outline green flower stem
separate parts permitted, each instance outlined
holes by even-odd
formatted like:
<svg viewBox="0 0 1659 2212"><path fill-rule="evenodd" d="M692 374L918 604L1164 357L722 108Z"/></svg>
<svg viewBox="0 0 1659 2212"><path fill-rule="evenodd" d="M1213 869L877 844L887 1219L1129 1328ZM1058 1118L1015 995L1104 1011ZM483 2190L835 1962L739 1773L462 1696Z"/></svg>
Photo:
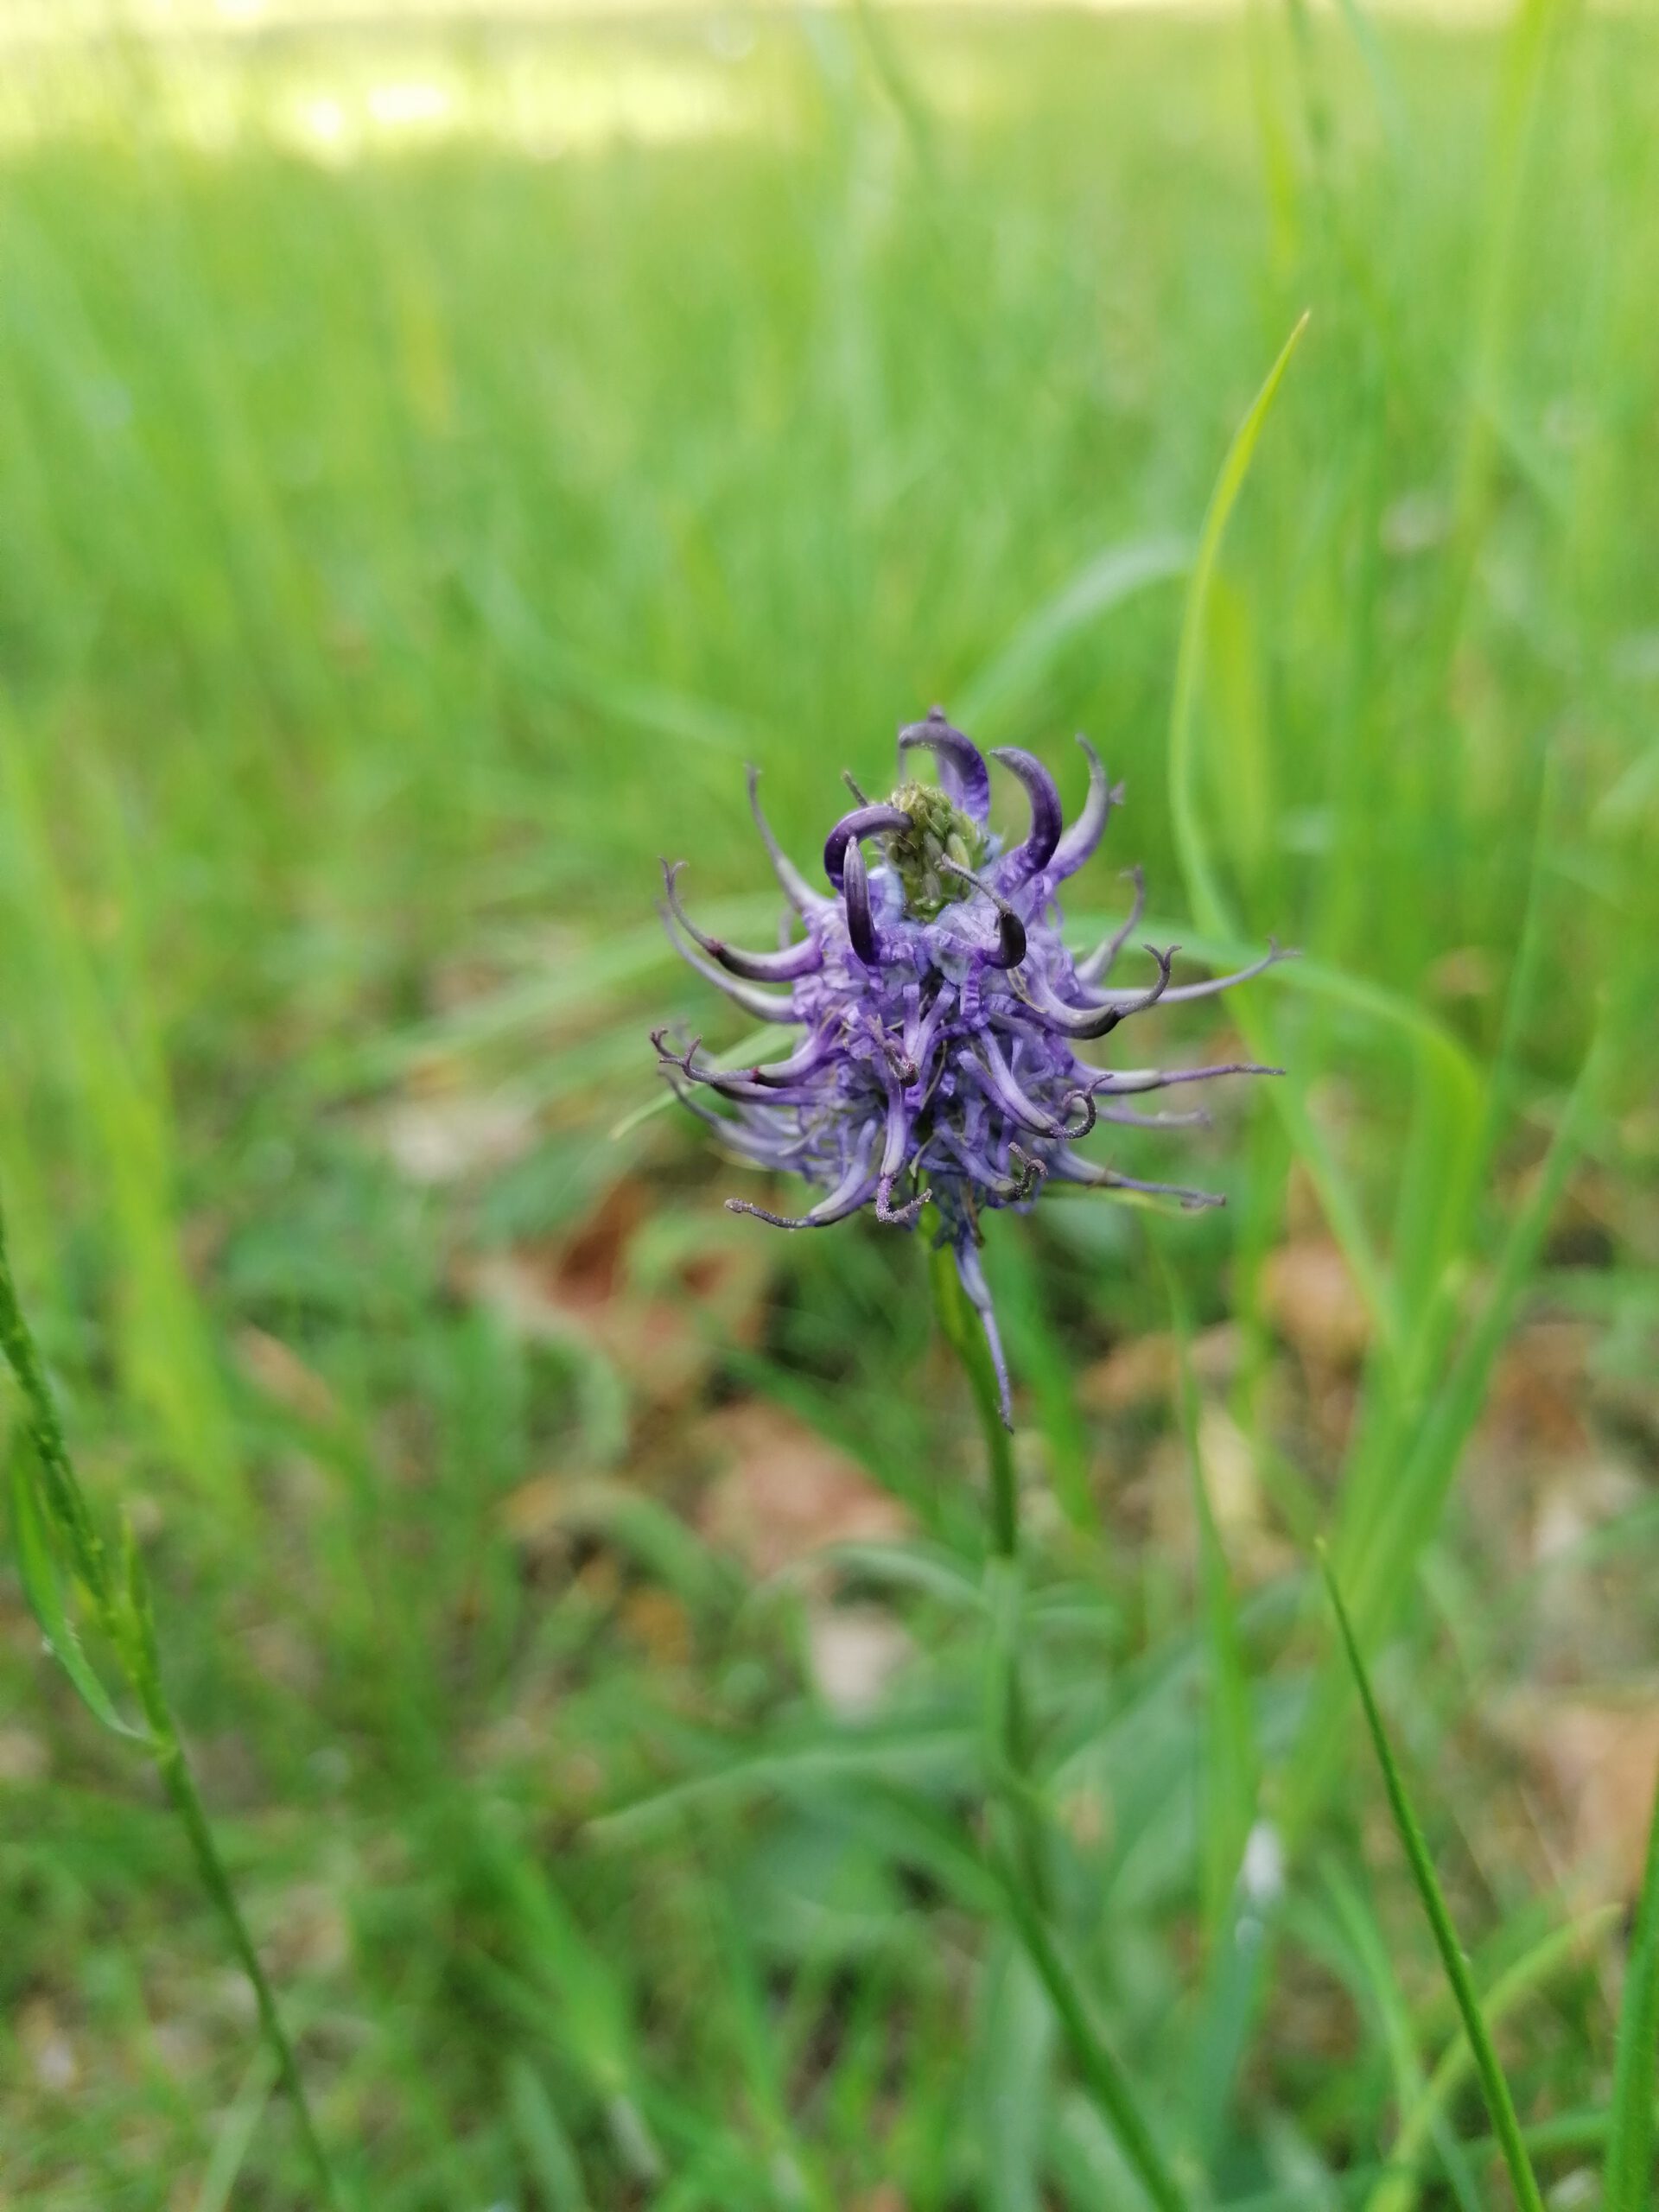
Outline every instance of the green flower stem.
<svg viewBox="0 0 1659 2212"><path fill-rule="evenodd" d="M990 1548L995 1556L1013 1561L1019 1556L1019 1506L1011 1435L1001 1421L997 1381L983 1332L963 1293L950 1249L942 1246L929 1255L934 1306L943 1333L963 1366L972 1390L986 1446L989 1485L988 1505Z"/></svg>
<svg viewBox="0 0 1659 2212"><path fill-rule="evenodd" d="M1122 2152L1159 2212L1188 2212L1186 2197L1169 2170L1139 2110L1117 2063L1096 2029L1080 1990L1056 1946L1048 1923L1016 1878L1004 1884L1010 1911L1027 1954L1053 2005L1084 2081L1110 2126Z"/></svg>
<svg viewBox="0 0 1659 2212"><path fill-rule="evenodd" d="M986 1693L986 1764L995 1796L1007 1808L1013 1821L1017 1862L1036 1896L1045 1892L1041 1826L1029 1778L1029 1730L1018 1659L1023 1596L1017 1486L1010 1435L1001 1421L998 1386L982 1328L963 1291L950 1251L942 1247L931 1255L931 1285L940 1329L963 1367L974 1397L986 1446L988 1476L988 1510L989 1548L982 1581L989 1624Z"/></svg>
<svg viewBox="0 0 1659 2212"><path fill-rule="evenodd" d="M986 1764L995 1801L1007 1815L1009 1844L1001 1848L993 1834L991 1855L1019 1941L1049 1996L1082 2079L1157 2212L1186 2212L1186 2201L1135 2104L1135 2098L1054 1939L1050 1922L1042 1801L1031 1779L1028 1710L1020 1680L1020 1648L1024 1589L1017 1491L1011 1437L1001 1421L995 1376L982 1327L962 1290L951 1254L943 1248L931 1253L930 1276L941 1331L962 1364L972 1390L987 1450L989 1549L982 1580L989 1628L986 1722Z"/></svg>
<svg viewBox="0 0 1659 2212"><path fill-rule="evenodd" d="M289 2037L212 1832L162 1679L148 1580L129 1532L124 1540L124 1575L115 1575L74 1469L40 1356L17 1300L0 1213L0 1352L16 1380L23 1402L25 1424L38 1462L45 1517L137 1699L146 1725L148 1750L188 1839L199 1877L254 1993L261 2026L293 2109L325 2206L336 2212L342 2200L315 2126Z"/></svg>

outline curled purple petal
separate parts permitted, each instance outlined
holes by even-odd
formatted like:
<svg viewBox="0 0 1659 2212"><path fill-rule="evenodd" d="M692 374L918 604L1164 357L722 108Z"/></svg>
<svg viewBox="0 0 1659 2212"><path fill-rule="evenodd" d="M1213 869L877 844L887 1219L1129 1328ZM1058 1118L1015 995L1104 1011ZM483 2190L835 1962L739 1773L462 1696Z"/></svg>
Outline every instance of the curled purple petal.
<svg viewBox="0 0 1659 2212"><path fill-rule="evenodd" d="M873 804L853 810L837 823L826 841L823 860L827 877L838 893L842 891L845 854L849 844L868 836L907 832L912 827L911 817L894 806Z"/></svg>
<svg viewBox="0 0 1659 2212"><path fill-rule="evenodd" d="M1010 1147L1010 1163L1016 1169L1017 1178L1014 1196L1016 1203L1027 1202L1040 1187L1049 1172L1046 1164L1040 1157L1027 1154L1020 1146L1013 1143Z"/></svg>
<svg viewBox="0 0 1659 2212"><path fill-rule="evenodd" d="M947 721L941 707L934 706L925 721L901 728L898 740L900 777L906 773L906 752L918 747L932 753L938 765L940 781L949 798L975 822L982 824L988 817L990 797L989 772L983 757L970 740Z"/></svg>
<svg viewBox="0 0 1659 2212"><path fill-rule="evenodd" d="M1004 887L1012 889L1046 868L1060 841L1063 817L1058 790L1051 773L1036 756L1019 747L994 748L989 757L1008 768L1024 785L1030 805L1031 827L1025 842L1005 856L999 865Z"/></svg>
<svg viewBox="0 0 1659 2212"><path fill-rule="evenodd" d="M762 1087L788 1086L827 1065L836 1056L839 1043L832 1033L820 1032L805 1039L795 1052L781 1061L753 1065L739 1071Z"/></svg>
<svg viewBox="0 0 1659 2212"><path fill-rule="evenodd" d="M1255 977L1282 962L1300 957L1298 952L1271 943L1268 952L1243 969L1198 983L1172 988L1160 995L1163 1004L1188 1001L1218 995ZM1096 1006L1116 1006L1127 1013L1133 1007L1136 994L1090 992L1087 1003Z"/></svg>
<svg viewBox="0 0 1659 2212"><path fill-rule="evenodd" d="M1051 1028L1062 1036L1078 1040L1096 1039L1106 1036L1123 1020L1157 1003L1167 988L1173 958L1180 948L1175 945L1162 952L1149 945L1145 948L1159 963L1159 979L1147 990L1135 997L1092 1008L1071 1007L1063 1001L1040 978L1027 985L1021 995Z"/></svg>
<svg viewBox="0 0 1659 2212"><path fill-rule="evenodd" d="M677 1053L661 1041L664 1033L658 1031L652 1035L665 1074L671 1070L687 1083L710 1090L727 1101L772 1108L816 1104L816 1093L809 1088L791 1087L759 1083L741 1071L731 1071L695 1064L695 1055L702 1039L696 1038L687 1051Z"/></svg>
<svg viewBox="0 0 1659 2212"><path fill-rule="evenodd" d="M1004 970L1016 966L1025 959L1028 940L1026 925L1014 906L980 875L943 855L937 862L941 873L969 883L990 899L998 914L999 943L997 953L986 952L983 957L988 964Z"/></svg>
<svg viewBox="0 0 1659 2212"><path fill-rule="evenodd" d="M1048 866L1051 873L1057 880L1065 880L1084 866L1097 849L1115 804L1122 803L1122 785L1111 786L1103 766L1088 739L1078 732L1076 741L1084 753L1089 766L1090 787L1083 810L1060 838Z"/></svg>
<svg viewBox="0 0 1659 2212"><path fill-rule="evenodd" d="M732 976L683 941L670 927L670 938L683 960L735 1003L760 1020L784 1027L799 1020L790 995L773 993Z"/></svg>
<svg viewBox="0 0 1659 2212"><path fill-rule="evenodd" d="M843 893L848 932L853 950L867 968L874 969L878 963L877 939L871 908L868 871L860 842L855 837L848 843L843 861Z"/></svg>
<svg viewBox="0 0 1659 2212"><path fill-rule="evenodd" d="M1092 985L1110 970L1124 944L1139 923L1145 906L1145 883L1143 871L1137 865L1128 872L1134 887L1130 912L1117 931L1101 943L1092 952L1076 963L1075 972L1081 984Z"/></svg>
<svg viewBox="0 0 1659 2212"><path fill-rule="evenodd" d="M1160 1129L1211 1126L1212 1116L1205 1110L1141 1112L1125 1105L1096 1106L1097 1119L1103 1122L1146 1129ZM1097 1099L1100 1094L1091 1090L1090 1096Z"/></svg>
<svg viewBox="0 0 1659 2212"><path fill-rule="evenodd" d="M1236 1075L1282 1077L1285 1070L1256 1064L1235 1063L1208 1065L1192 1069L1167 1071L1156 1069L1102 1071L1090 1085L1096 1095L1133 1095L1197 1081L1205 1081Z"/></svg>
<svg viewBox="0 0 1659 2212"><path fill-rule="evenodd" d="M1076 1141L1090 1134L1096 1125L1098 1113L1092 1088L1082 1087L1067 1093L1062 1103L1064 1109L1070 1111L1075 1105L1081 1114L1082 1119L1076 1127L1064 1128L1062 1134L1069 1140Z"/></svg>
<svg viewBox="0 0 1659 2212"><path fill-rule="evenodd" d="M1084 1160L1079 1156L1063 1150L1054 1162L1053 1172L1064 1180L1094 1188L1131 1191L1138 1193L1175 1197L1185 1209L1195 1210L1224 1206L1227 1202L1224 1194L1185 1185L1135 1179Z"/></svg>
<svg viewBox="0 0 1659 2212"><path fill-rule="evenodd" d="M677 1100L711 1130L719 1141L747 1165L784 1173L800 1168L807 1141L799 1135L770 1134L734 1116L721 1115L686 1088L675 1068L666 1065L664 1071Z"/></svg>
<svg viewBox="0 0 1659 2212"><path fill-rule="evenodd" d="M839 1184L804 1217L793 1217L780 1216L741 1198L728 1198L724 1202L728 1211L749 1214L782 1229L812 1229L828 1226L858 1210L873 1194L876 1179L868 1168L874 1140L874 1130L862 1131L849 1164Z"/></svg>
<svg viewBox="0 0 1659 2212"><path fill-rule="evenodd" d="M883 1176L877 1182L875 1210L877 1220L885 1225L910 1228L931 1201L931 1191L924 1187L908 1201L895 1208L891 1201L895 1178Z"/></svg>
<svg viewBox="0 0 1659 2212"><path fill-rule="evenodd" d="M876 1218L886 1225L909 1227L931 1200L931 1192L923 1187L908 1203L895 1208L891 1199L895 1182L903 1170L912 1134L913 1118L906 1103L904 1088L895 1070L890 1066L884 1071L887 1097L885 1141L876 1190Z"/></svg>
<svg viewBox="0 0 1659 2212"><path fill-rule="evenodd" d="M676 920L691 938L730 974L752 981L778 982L793 980L815 971L823 966L823 951L817 941L810 936L775 953L752 953L704 933L689 917L677 894L677 878L685 862L669 863L664 858L660 861L667 899Z"/></svg>
<svg viewBox="0 0 1659 2212"><path fill-rule="evenodd" d="M804 918L827 909L830 902L821 893L813 889L781 849L760 807L758 792L760 770L751 763L746 770L751 812L779 882L788 901Z"/></svg>
<svg viewBox="0 0 1659 2212"><path fill-rule="evenodd" d="M1083 1089L1069 1090L1061 1106L1066 1111L1073 1102L1082 1099L1090 1105L1085 1127L1068 1132L1056 1117L1035 1104L1020 1085L993 1034L988 1029L976 1039L979 1058L988 1078L988 1088L1004 1113L1022 1128L1037 1135L1056 1139L1065 1136L1081 1136L1093 1124L1094 1110Z"/></svg>

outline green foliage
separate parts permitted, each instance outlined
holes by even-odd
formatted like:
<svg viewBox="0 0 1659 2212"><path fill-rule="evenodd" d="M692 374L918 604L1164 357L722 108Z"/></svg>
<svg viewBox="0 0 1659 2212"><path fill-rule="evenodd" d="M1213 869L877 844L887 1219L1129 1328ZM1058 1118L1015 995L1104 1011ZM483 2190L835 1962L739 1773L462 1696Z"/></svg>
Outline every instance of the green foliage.
<svg viewBox="0 0 1659 2212"><path fill-rule="evenodd" d="M8 2191L44 2212L315 2205L320 2188L283 2091L279 2007L347 2196L379 2211L977 2207L1449 2205L1505 2156L1634 2212L1649 2186L1658 1916L1651 1858L1614 2021L1611 1919L1543 1891L1506 1739L1535 1675L1643 1691L1641 1592L1651 1589L1656 829L1652 302L1659 288L1659 31L1641 14L1531 1L1497 29L1289 6L1217 19L827 10L9 46L0 136L0 941L6 948L0 1163L31 1339L11 1306L0 1633L0 2116ZM938 701L980 739L1036 746L1074 797L1082 727L1130 798L1067 916L1080 945L1123 912L1115 868L1145 862L1154 939L1229 964L1275 933L1303 957L1217 1009L1171 1008L1157 1054L1284 1065L1190 1140L1230 1208L1180 1223L1057 1203L1032 1236L995 1222L987 1253L1022 1395L1014 1440L990 1422L969 1315L946 1308L980 1396L941 1359L916 1244L855 1229L765 1245L654 1085L646 1028L709 1011L648 912L665 850L709 926L759 942L777 918L742 800L748 758L785 844L809 860L849 770L888 789L893 726ZM1321 1533L1414 1773L1433 1772L1433 1856L1474 1950L1454 1996L1389 1854L1361 1847L1351 1684L1305 1562ZM1543 1315L1580 1329L1624 1490L1564 1552L1544 1545L1542 1440L1479 1427L1516 1325ZM734 1558L753 1520L821 1478L804 1434L907 1517L772 1574ZM1363 1315L1354 1364L1318 1371L1270 1293L1286 1236L1338 1245ZM901 1660L869 1707L838 1701L821 1647L878 1623ZM1118 1351L1171 1335L1157 1383L1122 1410ZM1512 2105L1490 2142L1476 2098L1500 2025ZM758 1417L734 1513L722 1487L730 1403ZM1156 1175L1176 1139L1122 1128L1122 1164ZM766 1049L728 1024L705 1047L740 1065ZM268 2014L261 2049L226 1940Z"/></svg>
<svg viewBox="0 0 1659 2212"><path fill-rule="evenodd" d="M1650 1826L1644 1878L1626 1967L1626 1988L1618 2025L1611 2127L1608 2142L1605 2178L1608 2212L1636 2212L1650 2199L1654 2181L1655 2079L1659 2063L1659 1797L1656 1794L1654 1819Z"/></svg>
<svg viewBox="0 0 1659 2212"><path fill-rule="evenodd" d="M0 1351L23 1400L23 1429L14 1448L13 1516L22 1584L52 1650L93 1717L112 1733L135 1738L149 1751L187 1835L200 1879L252 1987L262 2027L285 2088L292 2099L323 2200L332 2207L339 2202L333 2171L317 2138L289 2039L208 1825L162 1680L149 1582L129 1529L124 1534L119 1580L111 1568L67 1448L60 1422L31 1332L16 1299L3 1218L0 1215ZM83 1600L113 1652L144 1718L142 1730L122 1722L104 1685L86 1660L64 1598L57 1548L79 1580Z"/></svg>
<svg viewBox="0 0 1659 2212"><path fill-rule="evenodd" d="M1367 1726L1385 1783L1390 1808L1448 1984L1452 1989L1517 2201L1526 2212L1543 2212L1543 2202L1516 2113L1512 2094L1497 2060L1481 2007L1425 1840L1393 1754L1342 1594L1327 1559L1321 1554L1327 1588L1338 1621L1344 1655L1361 1698Z"/></svg>

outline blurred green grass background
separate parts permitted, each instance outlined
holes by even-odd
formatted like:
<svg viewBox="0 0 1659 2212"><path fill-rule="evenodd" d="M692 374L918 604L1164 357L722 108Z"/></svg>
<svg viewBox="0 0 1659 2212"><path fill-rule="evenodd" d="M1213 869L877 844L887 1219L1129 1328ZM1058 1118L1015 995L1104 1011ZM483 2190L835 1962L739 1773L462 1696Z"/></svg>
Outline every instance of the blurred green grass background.
<svg viewBox="0 0 1659 2212"><path fill-rule="evenodd" d="M1511 1974L1517 2098L1569 2193L1607 2097L1617 1934L1551 1935L1624 1879L1537 1784L1520 1707L1651 1714L1656 1443L1659 709L1659 32L1649 15L1535 1L1488 25L1293 5L1207 16L779 11L12 39L0 104L0 1173L17 1262L99 1502L130 1512L154 1566L172 1684L342 2166L373 2207L853 2206L884 2212L1135 2204L975 1866L973 1637L959 1586L980 1542L966 1410L930 1357L916 1247L857 1230L774 1250L720 1212L718 1172L648 1102L651 1022L710 1010L666 957L652 913L657 853L689 856L696 907L763 931L771 906L742 793L749 759L786 844L812 853L847 768L880 785L895 726L939 698L982 740L1033 744L1077 795L1080 727L1129 785L1116 864L1146 863L1154 914L1310 956L1239 1018L1293 1072L1179 1156L1232 1195L1227 1216L1174 1227L1077 1207L992 1248L1021 1376L1032 1496L1053 1498L1029 1631L1048 1794L1068 1823L1066 1942L1201 2202L1367 2202L1392 2145L1427 2160L1421 2202L1498 2203L1466 2082L1423 2099L1455 2022L1361 1785L1339 1669L1305 1598L1306 1544L1330 1531L1491 1983ZM50 1676L15 1581L0 1580L0 2203L52 2209L304 2204L303 2168L162 1804ZM1168 743L1184 582L1220 455L1288 329L1313 319L1264 438L1207 609L1190 759ZM1238 1657L1199 1605L1169 1389L1124 1380L1135 1344L1171 1344L1166 1266L1198 1332L1203 1444L1241 1608ZM908 1530L807 1596L787 1497L818 1481L830 1533ZM861 1704L820 1662L847 1619L909 1655ZM1079 896L1078 933L1122 902L1109 854ZM1612 1763L1648 1787L1654 1740L1636 1729ZM1511 1427L1482 1414L1508 1360ZM1177 1053L1226 1034L1168 1022Z"/></svg>

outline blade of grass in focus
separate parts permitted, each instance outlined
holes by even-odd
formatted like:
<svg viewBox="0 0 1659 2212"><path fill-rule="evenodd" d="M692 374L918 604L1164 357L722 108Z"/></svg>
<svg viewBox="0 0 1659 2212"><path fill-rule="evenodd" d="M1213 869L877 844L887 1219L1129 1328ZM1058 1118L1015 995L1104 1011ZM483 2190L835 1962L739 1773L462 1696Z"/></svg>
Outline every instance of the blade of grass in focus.
<svg viewBox="0 0 1659 2212"><path fill-rule="evenodd" d="M502 1887L456 1848L453 1796L509 1810L516 1851L609 1966L637 2019L640 2107L667 2169L658 2212L771 2212L770 2118L733 2112L741 2024L711 1970L704 1889L734 1899L791 2118L839 2202L968 2202L982 2187L959 2084L975 1974L1002 1936L970 1802L982 1528L958 1394L935 1389L904 1243L857 1230L763 1253L777 1270L683 1395L658 1392L658 1307L630 1307L629 1207L713 1225L728 1183L660 1106L620 1146L604 1133L660 1092L645 1039L717 1002L678 969L651 915L657 855L685 853L702 919L763 943L778 918L744 804L742 761L804 866L839 800L838 770L886 787L895 726L936 699L1081 789L1080 728L1129 786L1067 910L1122 912L1117 870L1144 861L1154 912L1177 915L1179 829L1163 785L1177 593L1243 380L1305 305L1314 319L1235 504L1210 592L1194 692L1191 794L1227 930L1160 921L1160 941L1257 950L1269 931L1307 949L1247 994L1148 1022L1126 1058L1233 1058L1236 1013L1290 1068L1276 1107L1264 1084L1217 1092L1224 1215L1181 1224L1179 1257L1208 1391L1237 1425L1236 1611L1282 1866L1264 1847L1238 1881L1213 1979L1192 1945L1216 1879L1197 1810L1216 1788L1209 1639L1165 1378L1126 1406L1136 1361L1162 1357L1145 1217L1059 1205L988 1262L1020 1309L1016 1364L1035 1553L1022 1618L1054 1817L1054 1942L1162 2138L1189 2119L1220 2201L1351 2203L1378 2180L1356 2147L1394 2142L1405 2115L1382 2014L1322 1948L1306 1877L1349 1870L1339 1652L1313 1680L1287 1564L1331 1532L1363 1652L1387 1637L1425 1700L1423 1737L1477 1745L1572 1636L1575 1662L1638 1631L1655 1530L1618 1510L1566 1553L1530 1549L1531 1476L1461 1511L1452 1480L1516 1326L1584 1339L1593 1459L1643 1483L1655 988L1652 302L1659 287L1654 26L1643 11L1531 7L1491 26L1313 8L1206 16L543 15L504 34L270 19L258 36L8 40L0 200L0 636L28 809L0 809L0 1171L30 1304L92 1500L130 1497L238 1891L378 2212L512 2202L561 2185L531 2160L504 2073L522 2056L595 2203L644 2186L578 2063L564 1983ZM91 1724L27 1630L0 1638L0 1947L23 1994L1 2087L8 2186L43 2212L198 2183L241 2155L235 2194L314 2196L280 2101L244 2146L240 2049L219 2007L221 1940L181 1878L171 1815L127 1787L128 1746ZM1279 1247L1323 1243L1306 1139L1340 1174L1381 1275L1384 1321L1339 1373L1304 1371L1275 1292ZM767 1476L791 1502L866 1478L915 1521L925 1561L753 1572L714 1525ZM1610 2117L1593 1993L1560 1984L1527 2047L1555 2158L1597 2156ZM1063 2050L1035 2154L1040 2188L1079 2212L1135 2188ZM1494 1792L1505 1754L1467 1758L1461 1792L1502 1924L1488 1948L1508 1966L1535 1873ZM518 1100L529 1151L417 1180L391 1140ZM524 1340L479 1284L505 1261L531 1300L571 1300L607 1348ZM863 1637L893 1668L875 1713L830 1714L818 1640ZM215 1394L258 1541L232 1539L207 1471ZM86 1657L127 1714L67 1548L50 1563ZM1408 2017L1425 2072L1458 2048L1449 1999ZM1461 1664L1426 1675L1454 1559ZM1378 1885L1374 1942L1396 1957L1414 1901ZM1599 1095L1564 1111L1606 992ZM1186 1139L1123 1139L1173 1173Z"/></svg>
<svg viewBox="0 0 1659 2212"><path fill-rule="evenodd" d="M22 1397L26 1429L41 1478L38 1491L22 1492L29 1478L21 1453L13 1461L23 1507L22 1532L30 1556L27 1587L41 1606L41 1627L86 1703L105 1726L131 1734L113 1713L106 1692L79 1653L78 1640L64 1613L55 1568L41 1540L43 1525L64 1546L101 1633L117 1655L147 1726L141 1736L187 1837L197 1872L254 1993L258 2020L291 2106L324 2203L335 2208L342 2202L333 2167L316 2131L292 2045L213 1837L162 1679L149 1587L130 1527L124 1530L124 1554L118 1575L111 1566L86 1504L35 1344L16 1299L3 1217L0 1214L0 1351Z"/></svg>
<svg viewBox="0 0 1659 2212"><path fill-rule="evenodd" d="M1511 2094L1494 2050L1481 2008L1425 1841L1397 1767L1344 1600L1328 1556L1321 1551L1320 1563L1347 1662L1361 1700L1366 1724L1383 1777L1391 1812L1446 1976L1453 1994L1511 2183L1523 2212L1543 2212L1543 2200L1522 2138Z"/></svg>
<svg viewBox="0 0 1659 2212"><path fill-rule="evenodd" d="M1625 1990L1618 2027L1611 2120L1604 2174L1608 2212L1638 2212L1651 2201L1655 2164L1655 2077L1659 2058L1659 1790L1656 1790L1654 1812L1649 1827L1643 1879L1625 1964Z"/></svg>
<svg viewBox="0 0 1659 2212"><path fill-rule="evenodd" d="M1563 1965L1583 1955L1608 1935L1616 1910L1606 1906L1544 1936L1491 1984L1480 2003L1489 2033L1515 2012ZM1446 2050L1416 2097L1405 2101L1392 2161L1403 2168L1415 2169L1425 2144L1443 2124L1443 2117L1476 2063L1466 2032L1461 2032ZM1367 2212L1412 2212L1421 2196L1419 2183L1402 2176L1382 2182L1366 2202Z"/></svg>

